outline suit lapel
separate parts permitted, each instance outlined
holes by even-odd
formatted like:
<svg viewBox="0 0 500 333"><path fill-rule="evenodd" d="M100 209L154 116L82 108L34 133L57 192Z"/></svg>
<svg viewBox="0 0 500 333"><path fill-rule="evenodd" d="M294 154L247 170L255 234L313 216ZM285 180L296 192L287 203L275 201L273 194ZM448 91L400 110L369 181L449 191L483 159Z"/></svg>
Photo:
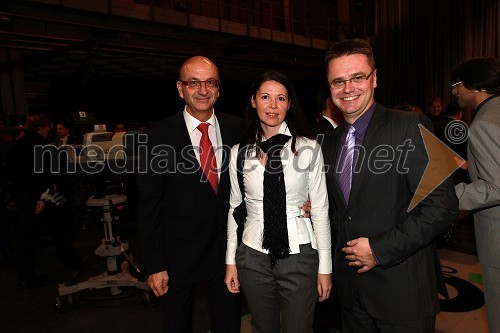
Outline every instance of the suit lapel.
<svg viewBox="0 0 500 333"><path fill-rule="evenodd" d="M356 162L355 171L353 174L350 198L354 198L361 189L364 182L369 181L370 171L368 167L370 154L379 143L389 123L387 119L385 110L381 107L377 106L368 126L364 137L362 145L364 148L364 152L365 156L362 155L358 156L358 160Z"/></svg>
<svg viewBox="0 0 500 333"><path fill-rule="evenodd" d="M184 118L183 116L183 112L179 112L174 116L174 120L172 123L172 131L177 139L173 142L176 146L176 150L178 153L177 159L185 159L185 153L187 153L186 148L189 152L189 156L194 155L194 151ZM182 155L181 152L185 152ZM198 164L199 167L199 161Z"/></svg>

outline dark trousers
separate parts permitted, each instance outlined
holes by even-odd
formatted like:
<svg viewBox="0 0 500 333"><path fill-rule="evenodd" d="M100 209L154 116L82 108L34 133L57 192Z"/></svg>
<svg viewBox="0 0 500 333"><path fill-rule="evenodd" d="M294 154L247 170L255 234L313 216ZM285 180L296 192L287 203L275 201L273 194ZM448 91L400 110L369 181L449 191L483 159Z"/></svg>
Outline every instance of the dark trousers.
<svg viewBox="0 0 500 333"><path fill-rule="evenodd" d="M219 274L207 283L207 297L211 320L210 332L215 333L239 333L241 322L241 298L239 294L230 294L225 284L223 275ZM166 294L160 298L163 306L163 333L188 333L192 332L192 314L196 291L198 284L191 284L189 285L169 288Z"/></svg>
<svg viewBox="0 0 500 333"><path fill-rule="evenodd" d="M314 333L321 333L342 332L341 314L341 310L340 305L338 301L338 297L336 292L333 292L330 297L326 300L322 302L318 302L315 309L313 329ZM334 284L333 291L335 291L335 278L333 278Z"/></svg>
<svg viewBox="0 0 500 333"><path fill-rule="evenodd" d="M344 333L399 333L403 332L408 333L435 333L435 316L426 317L416 320L407 321L387 320L375 318L369 315L362 307L352 308L342 307L342 324Z"/></svg>
<svg viewBox="0 0 500 333"><path fill-rule="evenodd" d="M13 228L13 246L16 268L20 281L29 281L36 278L35 270L37 247L37 240L44 231L48 231L56 248L57 253L66 269L74 270L80 267L81 263L81 259L76 253L71 243L71 227L72 221L66 221L62 210L60 211L56 208L46 206L43 213L39 215L35 215L33 205L27 206L22 205L18 205Z"/></svg>

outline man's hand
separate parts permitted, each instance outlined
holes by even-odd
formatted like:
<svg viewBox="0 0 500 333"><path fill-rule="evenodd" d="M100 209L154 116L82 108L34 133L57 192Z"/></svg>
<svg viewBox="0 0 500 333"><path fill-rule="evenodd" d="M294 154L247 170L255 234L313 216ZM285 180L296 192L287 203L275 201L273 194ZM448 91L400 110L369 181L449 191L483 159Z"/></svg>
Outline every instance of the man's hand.
<svg viewBox="0 0 500 333"><path fill-rule="evenodd" d="M238 275L236 265L228 265L230 264L226 265L226 272L224 280L229 292L234 293L239 293L240 291L239 287L240 285L238 278Z"/></svg>
<svg viewBox="0 0 500 333"><path fill-rule="evenodd" d="M378 265L374 257L369 243L369 239L365 237L361 237L347 242L347 247L342 248L342 252L348 254L344 257L350 261L348 266L362 267L356 272L360 273L364 273L368 271L374 267Z"/></svg>
<svg viewBox="0 0 500 333"><path fill-rule="evenodd" d="M311 206L311 202L309 196L308 197L307 201L304 202L302 207L301 208L301 217L305 218L309 218L310 216Z"/></svg>
<svg viewBox="0 0 500 333"><path fill-rule="evenodd" d="M150 275L148 278L147 282L149 286L153 292L157 297L159 297L163 295L168 291L168 287L169 277L168 273L166 270Z"/></svg>
<svg viewBox="0 0 500 333"><path fill-rule="evenodd" d="M331 274L318 274L317 286L318 290L318 294L319 296L318 301L321 302L329 298L330 296L331 291L332 287L332 279Z"/></svg>

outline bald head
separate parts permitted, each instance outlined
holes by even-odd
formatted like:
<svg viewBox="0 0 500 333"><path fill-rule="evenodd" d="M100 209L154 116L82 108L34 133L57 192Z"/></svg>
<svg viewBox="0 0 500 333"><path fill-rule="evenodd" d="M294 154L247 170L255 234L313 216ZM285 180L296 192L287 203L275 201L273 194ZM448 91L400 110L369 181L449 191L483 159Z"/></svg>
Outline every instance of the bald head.
<svg viewBox="0 0 500 333"><path fill-rule="evenodd" d="M216 75L215 79L219 79L219 74L217 66L209 59L203 56L195 56L188 59L184 62L179 71L179 80L184 80L188 79L187 74L191 74L193 71L197 71L198 68L204 68L211 67L215 71Z"/></svg>

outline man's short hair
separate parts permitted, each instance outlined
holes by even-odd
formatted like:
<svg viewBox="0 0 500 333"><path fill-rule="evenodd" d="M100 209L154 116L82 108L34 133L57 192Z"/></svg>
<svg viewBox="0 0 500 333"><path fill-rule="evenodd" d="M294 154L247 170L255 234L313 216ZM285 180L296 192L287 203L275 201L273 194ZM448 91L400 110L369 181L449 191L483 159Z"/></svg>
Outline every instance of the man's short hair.
<svg viewBox="0 0 500 333"><path fill-rule="evenodd" d="M328 73L328 65L330 60L338 58L344 56L355 54L362 54L367 56L369 64L374 70L375 66L375 63L372 46L371 47L370 43L362 39L345 39L347 40L340 41L332 45L328 50L326 54L325 61L326 70Z"/></svg>

